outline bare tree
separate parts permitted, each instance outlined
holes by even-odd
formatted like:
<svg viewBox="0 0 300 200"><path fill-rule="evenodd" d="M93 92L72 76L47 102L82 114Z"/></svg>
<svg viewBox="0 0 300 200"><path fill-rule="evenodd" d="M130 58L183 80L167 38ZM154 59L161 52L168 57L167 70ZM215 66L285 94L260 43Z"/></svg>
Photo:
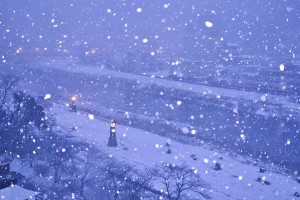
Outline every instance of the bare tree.
<svg viewBox="0 0 300 200"><path fill-rule="evenodd" d="M75 178L79 181L79 187L78 189L80 197L85 200L99 198L99 194L100 196L99 191L95 192L96 190L100 190L100 186L99 182L103 179L104 173L105 170L103 166L106 161L108 158L105 153L100 151L101 150L93 145L87 145L85 149L78 154L78 158L75 162L75 166L76 166L74 173Z"/></svg>
<svg viewBox="0 0 300 200"><path fill-rule="evenodd" d="M209 187L195 172L192 168L184 164L180 165L174 165L167 163L159 165L155 168L150 170L150 172L153 177L154 184L161 185L163 191L165 191L163 195L168 199L171 200L189 199L189 195L199 195L205 199L209 199L210 197L204 191L205 188Z"/></svg>
<svg viewBox="0 0 300 200"><path fill-rule="evenodd" d="M15 154L22 156L31 155L35 148L34 140L36 129L46 128L46 120L45 116L44 109L41 105L39 105L35 98L22 92L15 92L14 87L20 79L17 77L11 77L7 76L0 80L0 140L1 144L0 151L2 153L10 154L13 160Z"/></svg>
<svg viewBox="0 0 300 200"><path fill-rule="evenodd" d="M12 101L12 98L9 98L10 94L11 96L13 92L13 86L18 82L18 78L9 76L3 76L1 77L0 78L0 137L2 138L3 135L7 132L9 119L9 113L10 113L12 109L9 105ZM1 140L2 146L3 144Z"/></svg>
<svg viewBox="0 0 300 200"><path fill-rule="evenodd" d="M146 196L145 192L147 187L149 187L151 178L152 177L148 176L140 171L133 169L133 167L127 164L114 161L110 161L107 165L104 178L102 181L103 187L103 191L105 195L105 199L110 200L138 200Z"/></svg>
<svg viewBox="0 0 300 200"><path fill-rule="evenodd" d="M78 158L77 156L84 146L83 142L76 140L74 136L71 131L66 130L61 127L57 126L53 126L44 131L44 135L41 138L39 142L41 146L40 147L40 154L48 164L50 168L52 168L54 172L53 180L55 184L59 183L61 176L61 172L69 170L70 165L74 166L73 160Z"/></svg>
<svg viewBox="0 0 300 200"><path fill-rule="evenodd" d="M5 76L0 79L0 110L2 110L4 106L5 106L8 101L7 97L8 99L9 94L13 92L13 87L17 85L17 84L20 80L20 78L16 76Z"/></svg>

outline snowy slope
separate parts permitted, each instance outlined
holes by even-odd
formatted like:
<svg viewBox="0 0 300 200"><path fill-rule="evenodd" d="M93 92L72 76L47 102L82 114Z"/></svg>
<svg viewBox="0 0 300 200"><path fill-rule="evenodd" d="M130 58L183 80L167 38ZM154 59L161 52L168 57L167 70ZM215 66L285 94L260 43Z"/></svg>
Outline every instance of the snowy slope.
<svg viewBox="0 0 300 200"><path fill-rule="evenodd" d="M195 172L199 173L201 177L211 185L213 189L210 193L214 199L293 199L293 194L300 189L300 185L290 177L285 176L267 170L265 173L258 173L259 167L247 164L242 160L238 160L218 152L206 149L202 147L183 144L177 142L145 131L125 126L117 125L117 130L118 148L107 147L109 135L109 123L92 115L85 113L76 113L70 112L67 108L55 105L52 111L56 116L59 124L67 128L77 127L76 135L89 142L95 142L111 156L121 161L124 161L134 165L139 168L147 167L151 167L158 163L164 162L177 163L183 162L192 167L195 168ZM213 170L215 161L222 165L222 170L218 171ZM271 183L270 185L265 185L255 180L260 177ZM166 153L167 148L166 143L170 144L171 154ZM194 160L190 157L192 153L196 154L197 160ZM125 146L129 150L122 150Z"/></svg>
<svg viewBox="0 0 300 200"><path fill-rule="evenodd" d="M232 98L239 99L254 101L265 101L276 104L282 104L283 107L298 110L300 111L300 105L298 104L289 102L289 98L285 96L248 91L237 90L231 89L214 87L188 83L157 78L153 76L151 77L133 74L121 72L116 71L104 68L105 67L87 65L77 64L77 59L53 59L45 58L32 64L32 67L41 68L55 68L61 70L78 73L96 75L101 76L121 78L126 79L139 81L140 83L149 84L153 84L164 87L169 88L179 89L189 91L200 94L210 94L214 95L218 98L223 96Z"/></svg>

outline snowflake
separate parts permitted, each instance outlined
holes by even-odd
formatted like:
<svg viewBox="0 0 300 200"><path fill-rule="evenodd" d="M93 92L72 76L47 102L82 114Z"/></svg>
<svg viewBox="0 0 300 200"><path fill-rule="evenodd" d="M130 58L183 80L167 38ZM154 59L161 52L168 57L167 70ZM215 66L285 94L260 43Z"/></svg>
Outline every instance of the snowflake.
<svg viewBox="0 0 300 200"><path fill-rule="evenodd" d="M90 120L94 120L94 118L95 118L93 114L89 114L88 116Z"/></svg>
<svg viewBox="0 0 300 200"><path fill-rule="evenodd" d="M44 96L44 100L50 99L51 98L51 94L47 94Z"/></svg>
<svg viewBox="0 0 300 200"><path fill-rule="evenodd" d="M147 43L148 41L147 37L146 39L145 37L142 41L144 42L142 43Z"/></svg>
<svg viewBox="0 0 300 200"><path fill-rule="evenodd" d="M213 23L209 21L206 21L205 24L208 28L211 28L213 25Z"/></svg>
<svg viewBox="0 0 300 200"><path fill-rule="evenodd" d="M280 71L284 71L285 70L285 66L282 64L279 66L280 70Z"/></svg>

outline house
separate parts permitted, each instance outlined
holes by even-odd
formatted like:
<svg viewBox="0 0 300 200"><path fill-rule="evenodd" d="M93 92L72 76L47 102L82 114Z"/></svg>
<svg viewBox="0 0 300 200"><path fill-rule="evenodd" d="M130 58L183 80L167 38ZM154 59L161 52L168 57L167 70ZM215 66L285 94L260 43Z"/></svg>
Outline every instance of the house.
<svg viewBox="0 0 300 200"><path fill-rule="evenodd" d="M1 164L0 167L0 198L4 200L30 200L28 199L35 200L45 200L44 196L40 196L40 192L38 192L26 189L18 185L17 184L20 178L24 176L16 172L10 171L10 165L11 164L7 163L5 164Z"/></svg>
<svg viewBox="0 0 300 200"><path fill-rule="evenodd" d="M35 200L42 200L45 198L38 196L39 192L32 191L21 187L17 185L13 185L13 184L8 187L4 188L0 190L0 195L1 199L8 200L30 200L28 199Z"/></svg>

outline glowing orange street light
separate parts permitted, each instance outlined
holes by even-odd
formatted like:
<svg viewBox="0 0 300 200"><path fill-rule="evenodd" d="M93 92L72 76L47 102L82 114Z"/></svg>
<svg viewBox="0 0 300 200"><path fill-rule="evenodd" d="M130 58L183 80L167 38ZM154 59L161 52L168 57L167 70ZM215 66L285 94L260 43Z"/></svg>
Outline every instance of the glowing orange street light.
<svg viewBox="0 0 300 200"><path fill-rule="evenodd" d="M116 125L117 124L113 121L110 126L111 128L115 129Z"/></svg>
<svg viewBox="0 0 300 200"><path fill-rule="evenodd" d="M76 102L77 100L76 96L72 96L71 99L71 111L76 112L77 110Z"/></svg>
<svg viewBox="0 0 300 200"><path fill-rule="evenodd" d="M72 102L75 102L77 100L76 96L72 96L71 98Z"/></svg>

